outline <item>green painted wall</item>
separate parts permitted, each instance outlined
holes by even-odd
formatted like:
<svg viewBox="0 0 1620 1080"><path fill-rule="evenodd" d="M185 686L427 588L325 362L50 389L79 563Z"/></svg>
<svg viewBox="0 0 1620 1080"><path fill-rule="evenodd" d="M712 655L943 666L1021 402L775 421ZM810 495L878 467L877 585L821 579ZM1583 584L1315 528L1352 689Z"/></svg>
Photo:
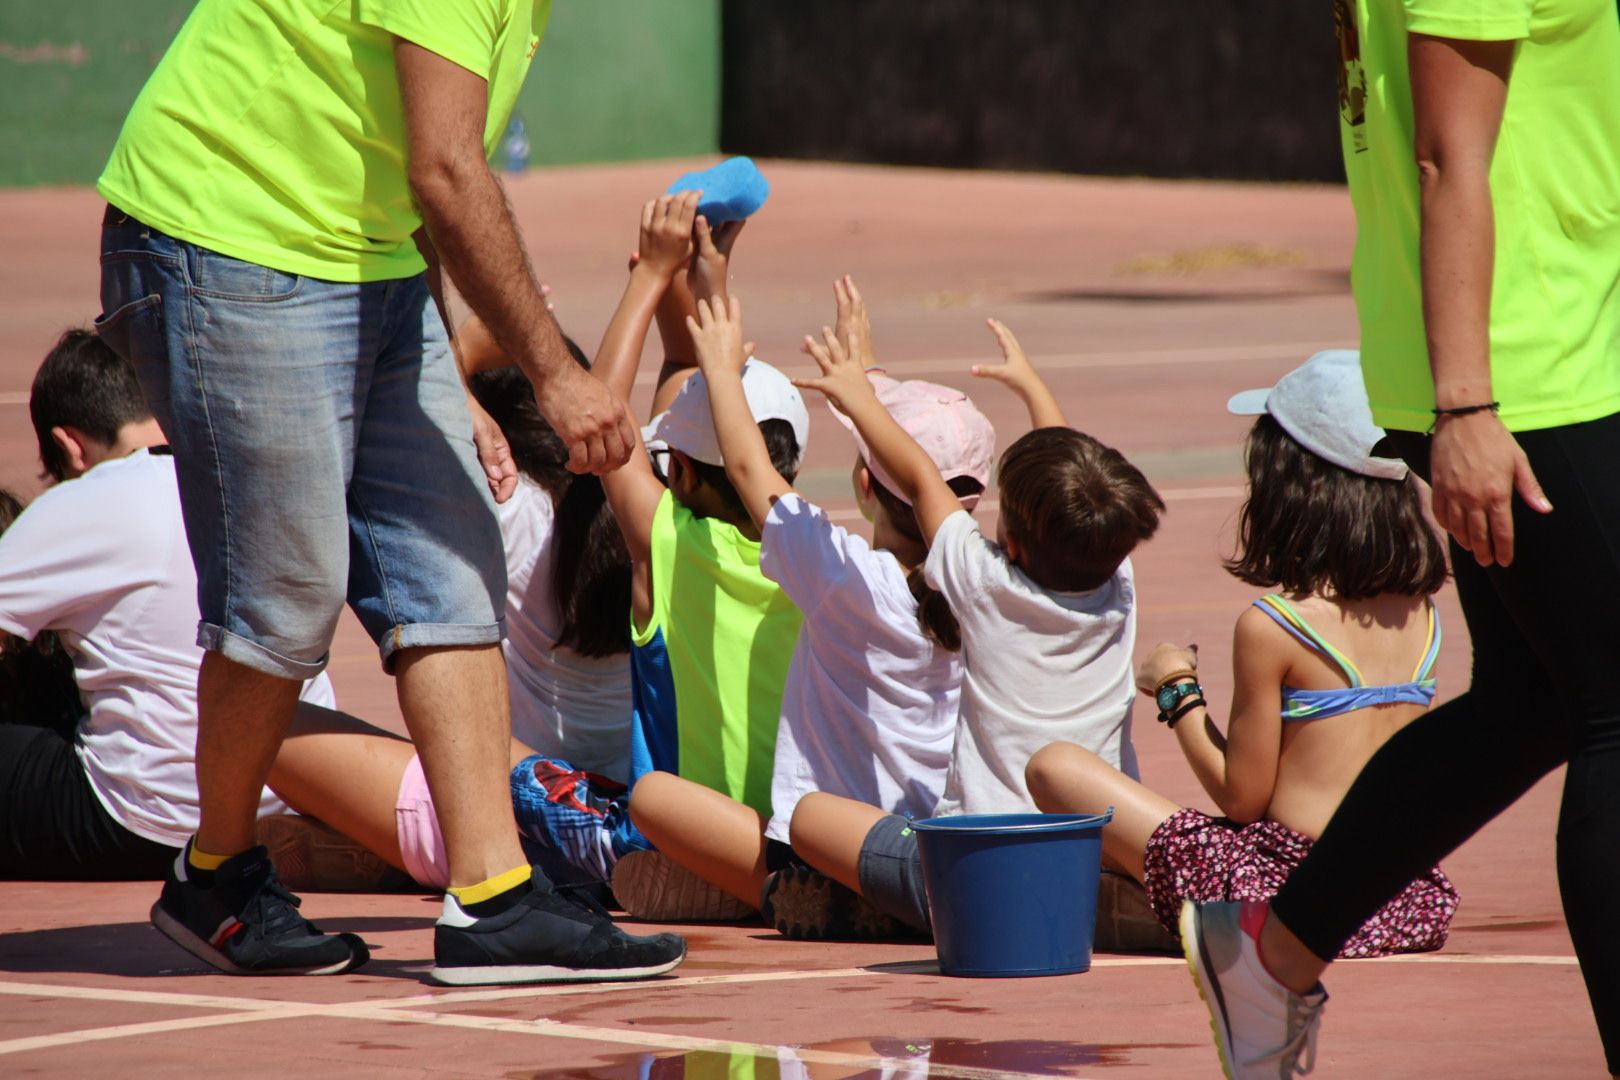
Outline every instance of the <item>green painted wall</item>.
<svg viewBox="0 0 1620 1080"><path fill-rule="evenodd" d="M529 131L535 164L605 161L711 153L718 148L720 83L720 0L556 0L553 18L518 107ZM127 109L193 4L188 0L6 0L0 4L0 187L91 182L100 171Z"/></svg>

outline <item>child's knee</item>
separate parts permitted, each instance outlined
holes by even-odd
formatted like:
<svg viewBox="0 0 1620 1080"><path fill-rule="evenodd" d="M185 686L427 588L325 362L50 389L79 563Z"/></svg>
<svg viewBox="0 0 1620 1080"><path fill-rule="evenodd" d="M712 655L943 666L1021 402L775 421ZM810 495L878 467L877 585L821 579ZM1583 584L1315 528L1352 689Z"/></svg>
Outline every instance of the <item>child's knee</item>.
<svg viewBox="0 0 1620 1080"><path fill-rule="evenodd" d="M1069 743L1054 742L1038 750L1025 765L1025 783L1038 809L1048 812L1062 808L1060 794L1066 787L1070 786L1085 767L1086 750Z"/></svg>
<svg viewBox="0 0 1620 1080"><path fill-rule="evenodd" d="M678 792L685 782L675 775L655 770L637 779L630 793L629 809L632 821L640 827L648 816L655 816L673 800L679 798Z"/></svg>

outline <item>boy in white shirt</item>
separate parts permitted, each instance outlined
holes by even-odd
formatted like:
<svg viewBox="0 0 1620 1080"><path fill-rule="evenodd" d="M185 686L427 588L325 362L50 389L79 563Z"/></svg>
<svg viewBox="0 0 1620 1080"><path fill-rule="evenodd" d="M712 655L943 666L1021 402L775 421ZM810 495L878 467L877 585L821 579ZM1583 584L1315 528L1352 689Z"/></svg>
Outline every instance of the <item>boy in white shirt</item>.
<svg viewBox="0 0 1620 1080"><path fill-rule="evenodd" d="M1059 407L1006 327L991 319L1006 362L975 368L973 374L1005 383L1027 404L1034 429L1009 447L999 463L1000 523L995 543L983 536L927 455L888 414L871 391L858 338L840 339L830 331L805 343L823 374L800 385L820 391L853 421L873 455L913 505L928 548L927 581L945 595L960 622L966 671L952 760L936 815L1026 812L1035 809L1022 774L1029 757L1054 736L1084 745L1127 774L1137 774L1128 725L1134 690L1135 591L1129 553L1155 532L1165 505L1139 470L1116 451L1069 427ZM851 800L814 792L799 801L790 832L791 845L806 862L865 897L878 911L920 930L929 927L916 842L906 819ZM796 937L849 933L848 919L792 894L800 876L786 873L766 887L775 925Z"/></svg>
<svg viewBox="0 0 1620 1080"><path fill-rule="evenodd" d="M196 579L182 521L172 457L129 366L86 330L69 330L43 362L31 389L30 408L43 468L56 484L36 499L0 538L0 631L25 639L55 630L71 658L88 711L72 739L57 731L7 725L0 728L0 879L160 879L197 825L198 803L194 764L197 672L202 653L194 643L197 618ZM305 687L304 700L333 705L331 685L323 674ZM285 803L266 789L260 797L260 815L288 812Z"/></svg>

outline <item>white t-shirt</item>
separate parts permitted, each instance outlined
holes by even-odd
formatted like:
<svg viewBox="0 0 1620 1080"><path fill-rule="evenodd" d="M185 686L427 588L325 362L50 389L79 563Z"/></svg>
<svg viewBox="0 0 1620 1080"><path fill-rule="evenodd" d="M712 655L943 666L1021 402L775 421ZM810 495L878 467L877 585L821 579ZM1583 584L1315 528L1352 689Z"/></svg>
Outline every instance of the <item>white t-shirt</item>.
<svg viewBox="0 0 1620 1080"><path fill-rule="evenodd" d="M552 587L556 553L554 544L555 518L551 496L529 479L521 476L512 497L497 507L507 558L508 582L506 655L514 736L537 751L622 782L628 780L632 710L629 653L591 659L556 644L563 630ZM631 616L627 610L622 616L627 627Z"/></svg>
<svg viewBox="0 0 1620 1080"><path fill-rule="evenodd" d="M161 844L180 847L197 830L198 806L194 758L196 734L196 684L203 651L195 644L198 620L196 578L186 540L172 456L142 451L103 463L42 493L0 537L0 629L30 640L43 630L57 631L73 660L77 684L89 710L80 727L78 752L92 788L112 818L132 833ZM303 700L333 707L331 684L324 674L306 684ZM261 795L260 814L288 813L287 805L267 789Z"/></svg>
<svg viewBox="0 0 1620 1080"><path fill-rule="evenodd" d="M957 717L963 673L961 656L925 638L919 625L917 605L898 560L830 522L823 510L792 493L776 501L762 531L760 569L800 607L804 620L787 675L776 744L769 837L786 842L792 813L802 795L817 790L852 798L899 814L918 817L930 815L943 787Z"/></svg>
<svg viewBox="0 0 1620 1080"><path fill-rule="evenodd" d="M1057 739L1077 743L1134 778L1139 775L1129 731L1135 691L1132 668L1136 626L1133 572L1127 559L1108 583L1087 592L1067 593L1042 589L1010 562L965 511L951 515L936 533L925 568L927 580L946 597L961 624L966 672L950 770L937 814L1018 813L1035 809L1023 777L1026 764L1036 751Z"/></svg>

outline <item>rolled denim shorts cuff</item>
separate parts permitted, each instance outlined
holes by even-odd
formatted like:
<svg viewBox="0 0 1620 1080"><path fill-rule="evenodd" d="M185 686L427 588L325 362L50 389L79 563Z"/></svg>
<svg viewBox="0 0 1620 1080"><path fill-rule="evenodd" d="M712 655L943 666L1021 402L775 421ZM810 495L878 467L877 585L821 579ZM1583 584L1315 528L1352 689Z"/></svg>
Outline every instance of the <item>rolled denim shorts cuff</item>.
<svg viewBox="0 0 1620 1080"><path fill-rule="evenodd" d="M379 647L385 671L392 672L394 655L402 649L485 645L498 644L505 639L505 619L501 618L494 622L481 624L446 624L420 623L394 626L381 639Z"/></svg>
<svg viewBox="0 0 1620 1080"><path fill-rule="evenodd" d="M241 665L266 674L296 681L305 681L319 675L327 666L330 656L329 650L313 663L292 659L217 625L204 622L198 625L197 645L206 650L216 652Z"/></svg>

